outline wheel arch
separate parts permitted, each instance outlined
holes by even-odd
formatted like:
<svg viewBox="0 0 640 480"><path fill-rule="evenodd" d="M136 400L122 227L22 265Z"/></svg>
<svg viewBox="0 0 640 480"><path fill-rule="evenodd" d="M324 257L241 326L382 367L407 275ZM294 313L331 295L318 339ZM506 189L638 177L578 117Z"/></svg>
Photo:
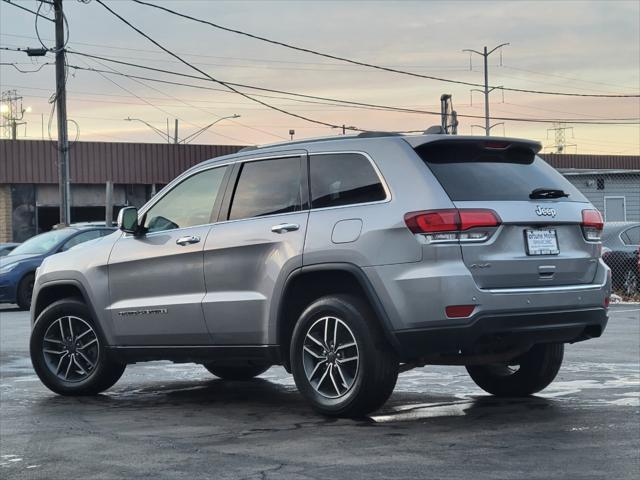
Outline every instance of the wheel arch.
<svg viewBox="0 0 640 480"><path fill-rule="evenodd" d="M375 315L375 320L394 350L398 351L398 343L390 328L390 322L383 306L365 273L358 266L347 263L330 263L302 267L292 272L286 280L278 305L276 323L276 335L282 363L286 369L290 372L289 357L290 342L295 324L302 311L313 301L324 296L334 294L356 294L369 304Z"/></svg>
<svg viewBox="0 0 640 480"><path fill-rule="evenodd" d="M59 300L67 298L76 298L80 299L86 304L95 321L97 317L84 286L79 281L72 280L59 281L49 282L43 285L38 289L37 296L33 298L33 302L31 314L32 318L32 323L34 323L42 312L50 305Z"/></svg>

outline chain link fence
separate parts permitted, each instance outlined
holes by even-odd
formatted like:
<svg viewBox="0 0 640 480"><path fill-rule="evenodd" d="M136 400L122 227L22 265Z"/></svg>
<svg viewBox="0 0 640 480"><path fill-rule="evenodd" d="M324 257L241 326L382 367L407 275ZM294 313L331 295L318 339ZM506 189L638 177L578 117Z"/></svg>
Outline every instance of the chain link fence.
<svg viewBox="0 0 640 480"><path fill-rule="evenodd" d="M635 161L624 163L627 167L637 163L636 168L559 168L560 172L577 188L586 196L601 213L605 223L602 238L603 250L602 259L611 268L614 296L613 301L640 301L640 158L635 156Z"/></svg>

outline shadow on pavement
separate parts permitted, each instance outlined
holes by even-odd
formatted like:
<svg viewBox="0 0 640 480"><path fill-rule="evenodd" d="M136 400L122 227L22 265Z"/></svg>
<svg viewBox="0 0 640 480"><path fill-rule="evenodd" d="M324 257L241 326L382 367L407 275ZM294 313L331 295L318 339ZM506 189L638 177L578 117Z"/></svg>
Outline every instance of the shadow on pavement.
<svg viewBox="0 0 640 480"><path fill-rule="evenodd" d="M181 417L206 414L210 419L221 416L228 420L250 417L278 419L287 423L294 423L302 419L320 424L338 421L315 414L294 386L286 386L263 379L258 378L248 381L227 381L215 379L200 381L176 381L147 385L137 388L115 388L104 394L93 397L66 397L51 395L37 402L37 408L60 410L85 414L108 410L114 415L131 416L160 414ZM491 423L506 417L525 419L543 411L545 420L551 420L563 411L555 401L540 397L502 398L490 396L469 397L465 398L402 392L396 392L382 409L365 418L351 420L362 426L398 423L422 423L426 420L444 419L456 417L471 417L475 423L484 420Z"/></svg>

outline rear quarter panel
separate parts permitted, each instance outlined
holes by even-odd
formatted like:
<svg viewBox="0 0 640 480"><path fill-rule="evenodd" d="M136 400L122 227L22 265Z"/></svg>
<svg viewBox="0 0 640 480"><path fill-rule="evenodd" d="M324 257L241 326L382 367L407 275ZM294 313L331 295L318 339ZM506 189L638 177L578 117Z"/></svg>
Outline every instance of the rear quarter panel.
<svg viewBox="0 0 640 480"><path fill-rule="evenodd" d="M342 206L311 210L304 250L304 265L341 262L351 263L361 267L416 262L422 261L422 248L404 223L404 215L409 212L431 208L450 208L452 203L421 160L404 140L386 137L379 139L356 139L327 144L309 144L309 155L336 152L362 153L371 158L382 177L388 191L388 198L384 201L367 204ZM335 240L340 237L333 232L348 220L348 228L361 223L360 235L355 235L348 241Z"/></svg>

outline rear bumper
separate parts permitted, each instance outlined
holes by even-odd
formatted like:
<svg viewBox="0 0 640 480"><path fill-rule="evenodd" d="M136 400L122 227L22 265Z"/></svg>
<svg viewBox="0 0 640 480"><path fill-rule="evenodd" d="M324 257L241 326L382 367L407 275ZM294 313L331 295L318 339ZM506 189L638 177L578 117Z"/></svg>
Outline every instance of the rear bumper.
<svg viewBox="0 0 640 480"><path fill-rule="evenodd" d="M392 265L363 268L384 308L390 339L401 358L414 357L418 354L447 353L481 348L487 334L491 334L493 341L509 334L513 342L572 342L598 335L590 331L601 334L606 325L607 315L604 306L611 292L608 267L600 261L592 284L521 288L482 289L478 287L469 271L459 259L440 261ZM476 305L472 315L467 318L449 318L445 313L446 307L454 305ZM498 347L510 346L503 342Z"/></svg>
<svg viewBox="0 0 640 480"><path fill-rule="evenodd" d="M603 308L531 312L521 313L484 313L471 318L464 324L453 326L440 326L413 330L395 331L402 358L409 359L432 354L482 353L500 349L504 349L514 346L541 343L571 343L601 336L607 324L607 310Z"/></svg>

